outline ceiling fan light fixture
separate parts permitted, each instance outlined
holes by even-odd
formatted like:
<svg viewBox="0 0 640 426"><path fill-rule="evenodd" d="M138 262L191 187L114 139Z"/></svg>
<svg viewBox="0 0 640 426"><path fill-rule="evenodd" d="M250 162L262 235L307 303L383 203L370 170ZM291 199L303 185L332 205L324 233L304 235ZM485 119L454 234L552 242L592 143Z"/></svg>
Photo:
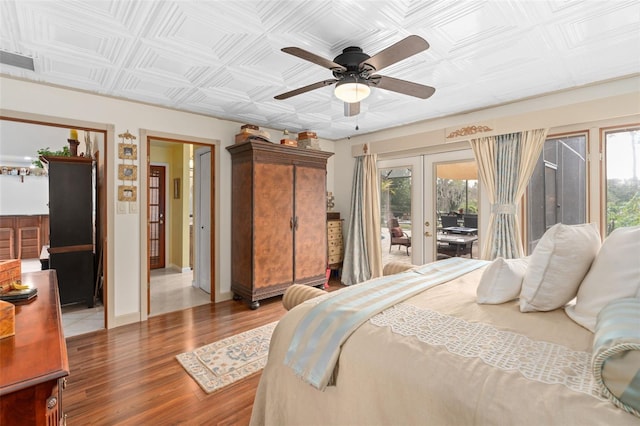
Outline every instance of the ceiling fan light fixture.
<svg viewBox="0 0 640 426"><path fill-rule="evenodd" d="M356 103L361 101L369 96L371 91L370 87L363 83L357 82L355 78L347 78L337 83L334 93L336 97L345 102L350 103Z"/></svg>

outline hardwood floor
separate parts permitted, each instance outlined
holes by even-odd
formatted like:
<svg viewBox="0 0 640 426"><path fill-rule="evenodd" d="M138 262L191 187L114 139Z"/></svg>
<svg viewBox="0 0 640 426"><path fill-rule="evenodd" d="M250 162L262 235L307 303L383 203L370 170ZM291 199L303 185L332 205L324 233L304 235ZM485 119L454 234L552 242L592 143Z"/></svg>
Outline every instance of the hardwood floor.
<svg viewBox="0 0 640 426"><path fill-rule="evenodd" d="M144 322L96 332L66 339L71 373L63 397L63 407L69 425L172 425L176 424L203 425L247 425L249 421L260 372L211 394L207 395L176 361L175 355L250 329L278 320L286 313L278 296L261 302L261 307L253 312L243 302L227 301L212 305L205 305L154 317ZM343 286L332 279L330 291Z"/></svg>

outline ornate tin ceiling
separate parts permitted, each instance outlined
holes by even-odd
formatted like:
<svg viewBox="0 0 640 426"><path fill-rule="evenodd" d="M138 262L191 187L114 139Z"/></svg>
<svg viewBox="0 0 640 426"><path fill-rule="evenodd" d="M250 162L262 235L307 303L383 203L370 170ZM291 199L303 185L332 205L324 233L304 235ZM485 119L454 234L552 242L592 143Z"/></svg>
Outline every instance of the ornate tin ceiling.
<svg viewBox="0 0 640 426"><path fill-rule="evenodd" d="M0 1L0 49L33 57L34 71L8 65L0 65L1 74L47 83L278 129L313 130L322 138L336 139L490 106L546 93L640 73L640 4L637 0L601 1L128 1ZM362 102L359 116L343 117L343 103L334 97L332 86L280 101L273 98L277 94L332 77L329 70L279 51L285 46L296 46L331 60L347 46L358 46L371 56L412 33L429 41L430 49L385 69L383 74L435 87L435 95L425 100L373 88L371 96Z"/></svg>

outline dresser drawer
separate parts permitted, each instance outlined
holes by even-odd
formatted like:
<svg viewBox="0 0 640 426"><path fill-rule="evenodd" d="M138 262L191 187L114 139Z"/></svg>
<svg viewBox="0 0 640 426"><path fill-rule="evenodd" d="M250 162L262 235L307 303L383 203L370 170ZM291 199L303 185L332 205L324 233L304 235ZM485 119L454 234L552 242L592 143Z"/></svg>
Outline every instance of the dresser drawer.
<svg viewBox="0 0 640 426"><path fill-rule="evenodd" d="M336 234L329 233L327 237L329 242L330 243L336 241L342 241L342 234L338 233L334 233Z"/></svg>
<svg viewBox="0 0 640 426"><path fill-rule="evenodd" d="M342 222L340 221L328 221L327 223L327 227L330 233L331 230L340 229L342 224Z"/></svg>

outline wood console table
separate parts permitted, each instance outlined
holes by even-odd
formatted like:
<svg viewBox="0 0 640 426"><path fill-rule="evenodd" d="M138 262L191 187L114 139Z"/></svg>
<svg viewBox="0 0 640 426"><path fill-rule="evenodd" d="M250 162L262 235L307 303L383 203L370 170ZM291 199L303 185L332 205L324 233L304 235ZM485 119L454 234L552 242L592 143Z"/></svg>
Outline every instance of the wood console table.
<svg viewBox="0 0 640 426"><path fill-rule="evenodd" d="M16 304L16 313L15 336L0 339L0 418L0 425L58 425L65 422L62 410L62 391L69 372L67 350L63 332L56 274L54 270L23 273L22 278L23 283L34 285L38 290L38 295L32 301L22 304Z"/></svg>

